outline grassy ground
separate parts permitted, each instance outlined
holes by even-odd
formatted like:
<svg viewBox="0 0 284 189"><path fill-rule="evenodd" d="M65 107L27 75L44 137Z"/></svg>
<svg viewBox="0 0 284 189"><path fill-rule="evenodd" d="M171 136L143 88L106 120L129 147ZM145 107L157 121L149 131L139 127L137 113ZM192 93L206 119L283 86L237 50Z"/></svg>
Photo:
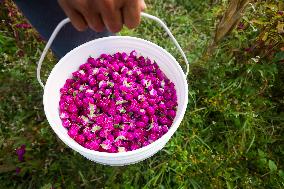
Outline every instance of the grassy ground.
<svg viewBox="0 0 284 189"><path fill-rule="evenodd" d="M114 167L104 166L90 162L64 145L56 136L46 121L42 104L42 90L36 80L35 74L36 64L44 44L32 29L17 29L16 24L23 22L22 17L17 14L9 17L7 8L0 4L0 17L3 21L0 25L0 127L0 188L104 188L284 188L284 136L283 63L266 59L260 59L242 50L251 44L257 33L250 27L244 31L236 30L220 44L211 56L205 56L206 47L210 44L218 16L225 6L225 1L210 5L210 0L200 1L173 0L155 1L148 0L148 12L164 19L184 49L191 64L188 80L190 88L188 108L183 121L178 130L165 148L151 158L138 164L122 167ZM150 40L165 48L183 62L163 30L148 20L143 20L141 26L133 31L123 30L120 35L136 36ZM50 53L44 65L45 79L56 62L55 58ZM26 145L25 161L19 162L15 152L22 144ZM251 8L245 14L249 20ZM17 167L21 169L20 173L16 173Z"/></svg>

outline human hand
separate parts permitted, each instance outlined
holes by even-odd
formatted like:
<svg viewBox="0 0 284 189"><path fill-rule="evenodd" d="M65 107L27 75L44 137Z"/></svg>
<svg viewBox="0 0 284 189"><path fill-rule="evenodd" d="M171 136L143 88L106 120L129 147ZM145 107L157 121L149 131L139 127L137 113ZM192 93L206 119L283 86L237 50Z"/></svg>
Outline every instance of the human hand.
<svg viewBox="0 0 284 189"><path fill-rule="evenodd" d="M61 6L65 13L70 19L73 25L77 30L82 31L89 27L94 30L98 32L103 31L105 27L110 31L115 33L120 31L124 25L130 29L132 29L138 26L140 22L140 14L146 7L144 0L58 0L59 5Z"/></svg>

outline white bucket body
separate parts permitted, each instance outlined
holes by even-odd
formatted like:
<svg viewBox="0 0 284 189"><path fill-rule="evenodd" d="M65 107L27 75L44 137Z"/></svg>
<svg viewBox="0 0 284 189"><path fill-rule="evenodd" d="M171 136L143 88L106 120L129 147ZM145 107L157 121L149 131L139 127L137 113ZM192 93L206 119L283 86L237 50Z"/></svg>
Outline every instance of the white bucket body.
<svg viewBox="0 0 284 189"><path fill-rule="evenodd" d="M165 50L157 45L148 41L139 38L123 36L113 36L98 39L88 42L74 49L64 56L55 66L49 76L44 89L44 94L43 98L44 110L49 123L54 131L63 142L71 148L90 160L103 164L110 165L125 165L135 163L143 160L151 156L163 148L177 129L181 122L185 113L188 101L188 87L185 75L182 69L174 57ZM137 53L156 61L160 68L170 80L174 83L177 94L178 105L177 109L177 113L172 125L168 132L158 140L147 146L130 152L112 153L101 152L90 150L81 146L67 135L67 129L63 127L59 115L59 111L60 89L64 84L67 79L72 77L72 72L78 70L80 65L86 62L89 56L96 58L102 53L111 54L118 52L124 52L129 53L135 49Z"/></svg>

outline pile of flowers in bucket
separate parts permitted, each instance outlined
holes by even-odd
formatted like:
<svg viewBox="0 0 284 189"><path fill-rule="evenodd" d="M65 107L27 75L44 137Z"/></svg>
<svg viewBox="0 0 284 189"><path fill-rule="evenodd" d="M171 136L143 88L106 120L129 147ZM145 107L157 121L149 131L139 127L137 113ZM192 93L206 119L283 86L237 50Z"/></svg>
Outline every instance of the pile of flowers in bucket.
<svg viewBox="0 0 284 189"><path fill-rule="evenodd" d="M61 95L59 105L62 124L68 131L68 135L81 145L86 148L97 151L113 153L131 151L146 146L155 141L165 134L171 126L176 115L177 101L177 96L174 84L170 81L160 69L156 62L142 56L137 55L137 51L132 51L130 54L118 52L112 55L106 54L102 54L97 58L88 57L87 62L79 66L79 70L72 73L73 77L71 79L67 79L64 85L60 90Z"/></svg>

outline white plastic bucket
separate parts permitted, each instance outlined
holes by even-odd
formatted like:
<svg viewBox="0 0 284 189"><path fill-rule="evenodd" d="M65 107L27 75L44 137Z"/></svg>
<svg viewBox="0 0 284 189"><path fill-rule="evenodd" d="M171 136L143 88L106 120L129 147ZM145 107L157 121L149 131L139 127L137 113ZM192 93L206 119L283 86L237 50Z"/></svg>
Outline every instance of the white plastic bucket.
<svg viewBox="0 0 284 189"><path fill-rule="evenodd" d="M157 45L148 41L139 38L124 36L114 36L97 39L86 43L74 49L64 56L56 65L51 72L44 87L40 79L40 73L41 65L47 51L59 30L70 20L66 19L60 23L49 40L38 64L38 79L40 83L44 88L43 102L44 106L44 110L49 123L53 130L64 143L88 159L98 163L109 165L123 165L132 164L143 160L151 156L163 148L177 129L181 122L185 113L188 101L188 87L186 77L182 69L174 57L165 50ZM96 57L103 53L110 54L117 52L125 52L130 53L133 49L144 56L156 61L160 68L175 85L178 102L177 113L172 126L166 134L156 141L145 147L133 151L116 153L99 152L85 148L80 145L67 135L67 129L63 127L59 115L59 109L60 89L64 84L67 79L72 77L72 72L78 70L79 66L84 63L89 56ZM144 16L156 20L158 19L160 24L165 28L166 26L161 24L162 20L142 12L142 16ZM175 41L180 51L182 51L176 41ZM171 34L170 35L174 41L175 40ZM184 61L188 64L187 60Z"/></svg>

